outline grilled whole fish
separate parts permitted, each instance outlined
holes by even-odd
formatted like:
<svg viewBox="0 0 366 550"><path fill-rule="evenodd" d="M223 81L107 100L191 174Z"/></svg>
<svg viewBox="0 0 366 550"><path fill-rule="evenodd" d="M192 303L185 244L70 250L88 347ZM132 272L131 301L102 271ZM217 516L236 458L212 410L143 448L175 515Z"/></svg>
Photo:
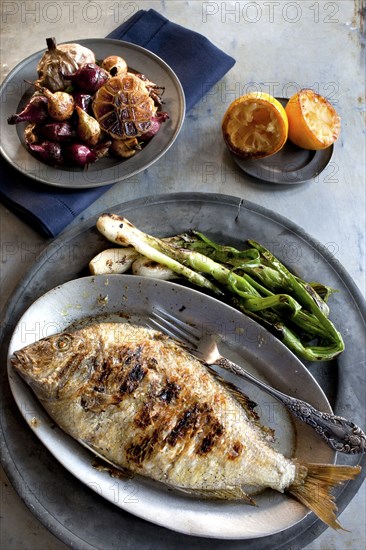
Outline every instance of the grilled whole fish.
<svg viewBox="0 0 366 550"><path fill-rule="evenodd" d="M236 389L221 379L173 340L157 331L128 323L95 323L78 330L62 333L45 338L16 352L11 360L15 369L31 387L50 416L63 430L112 464L164 483L172 487L201 497L242 500L254 504L253 495L266 488L289 493L317 514L319 518L334 528L341 528L335 516L336 506L329 488L358 475L360 467L305 464L286 458L269 445L269 430L262 427L251 409L249 400Z"/></svg>

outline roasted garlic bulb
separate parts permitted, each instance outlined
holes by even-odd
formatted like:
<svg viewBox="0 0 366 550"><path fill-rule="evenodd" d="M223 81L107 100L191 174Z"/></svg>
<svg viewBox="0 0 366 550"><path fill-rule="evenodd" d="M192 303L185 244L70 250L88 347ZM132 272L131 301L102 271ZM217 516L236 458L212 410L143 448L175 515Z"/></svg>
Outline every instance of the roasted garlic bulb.
<svg viewBox="0 0 366 550"><path fill-rule="evenodd" d="M75 72L84 64L89 63L95 63L95 55L91 50L79 44L74 43L57 45L54 38L46 38L48 49L43 55L37 66L37 70L39 78L36 83L49 89L53 92L65 90L70 83L66 76Z"/></svg>

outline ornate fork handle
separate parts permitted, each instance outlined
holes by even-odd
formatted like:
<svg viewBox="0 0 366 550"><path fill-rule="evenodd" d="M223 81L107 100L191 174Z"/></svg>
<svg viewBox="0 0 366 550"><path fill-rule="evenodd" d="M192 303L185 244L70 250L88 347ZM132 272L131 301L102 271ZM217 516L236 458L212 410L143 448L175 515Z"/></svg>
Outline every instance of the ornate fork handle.
<svg viewBox="0 0 366 550"><path fill-rule="evenodd" d="M319 411L309 404L301 400L289 396L267 385L254 377L242 368L226 358L222 357L214 362L219 366L249 380L249 381L279 400L291 413L305 423L311 426L322 438L328 445L336 451L349 454L366 453L366 435L359 427L352 422L342 417Z"/></svg>

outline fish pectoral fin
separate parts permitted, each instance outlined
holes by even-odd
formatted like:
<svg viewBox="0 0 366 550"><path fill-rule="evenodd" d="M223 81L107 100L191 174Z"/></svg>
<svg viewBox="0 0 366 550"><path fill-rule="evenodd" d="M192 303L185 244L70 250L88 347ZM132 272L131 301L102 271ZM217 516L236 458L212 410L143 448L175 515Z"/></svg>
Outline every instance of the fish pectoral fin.
<svg viewBox="0 0 366 550"><path fill-rule="evenodd" d="M116 464L107 458L98 450L91 444L82 439L77 439L77 441L95 455L105 466L105 470L112 474L113 469L113 477L128 477L133 477L133 473L126 469ZM102 467L100 463L96 463L92 465L97 469L102 470ZM119 476L117 474L119 471Z"/></svg>
<svg viewBox="0 0 366 550"><path fill-rule="evenodd" d="M241 501L256 507L257 505L255 502L249 495L245 493L241 486L228 486L228 487L217 489L195 488L191 488L177 487L178 490L187 494L197 497L206 499L219 500Z"/></svg>
<svg viewBox="0 0 366 550"><path fill-rule="evenodd" d="M134 476L133 472L125 468L118 467L114 465L112 465L109 461L107 462L103 459L96 457L92 464L93 468L99 471L103 472L107 472L111 477L119 479L132 479Z"/></svg>

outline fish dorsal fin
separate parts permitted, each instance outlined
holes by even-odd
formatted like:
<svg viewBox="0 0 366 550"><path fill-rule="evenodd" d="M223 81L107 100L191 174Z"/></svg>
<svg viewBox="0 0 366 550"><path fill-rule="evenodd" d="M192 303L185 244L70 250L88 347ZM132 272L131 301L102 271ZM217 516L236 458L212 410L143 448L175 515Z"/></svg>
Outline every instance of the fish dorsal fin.
<svg viewBox="0 0 366 550"><path fill-rule="evenodd" d="M252 423L258 431L261 436L267 441L274 442L274 431L270 428L262 425L258 415L254 409L258 405L253 401L236 386L232 383L228 381L221 376L213 369L210 366L206 365L210 372L225 388L243 408L247 416L248 420Z"/></svg>
<svg viewBox="0 0 366 550"><path fill-rule="evenodd" d="M186 488L176 487L179 491L196 497L213 500L215 499L222 500L236 501L240 501L244 502L253 506L257 506L257 505L253 498L246 493L241 486L230 486L220 489L190 488Z"/></svg>

